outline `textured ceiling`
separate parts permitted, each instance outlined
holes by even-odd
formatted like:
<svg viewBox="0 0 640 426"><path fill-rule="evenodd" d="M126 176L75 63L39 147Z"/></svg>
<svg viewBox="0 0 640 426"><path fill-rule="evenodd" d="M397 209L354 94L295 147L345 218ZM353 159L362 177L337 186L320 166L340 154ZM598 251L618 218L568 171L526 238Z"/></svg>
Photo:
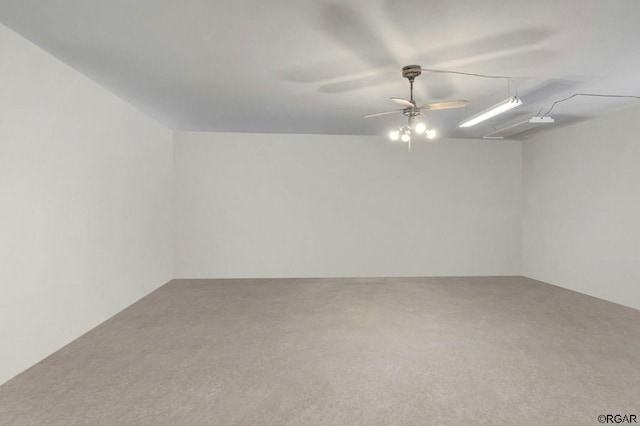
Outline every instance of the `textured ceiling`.
<svg viewBox="0 0 640 426"><path fill-rule="evenodd" d="M343 134L377 134L406 122L400 114L364 120L360 115L394 108L388 97L408 97L408 83L399 75L402 65L417 64L430 68L512 76L511 94L518 93L525 105L486 123L469 129L457 129L457 122L507 97L509 90L506 80L426 73L417 79L415 97L419 104L450 99L467 99L472 103L465 109L428 112L427 120L445 136L477 137L548 108L554 101L578 92L640 95L640 67L638 18L640 14L640 0L497 1L371 0L364 1L258 0L215 1L207 0L0 0L1 22L166 125L179 130ZM638 104L635 99L576 98L557 105L552 114L560 125Z"/></svg>

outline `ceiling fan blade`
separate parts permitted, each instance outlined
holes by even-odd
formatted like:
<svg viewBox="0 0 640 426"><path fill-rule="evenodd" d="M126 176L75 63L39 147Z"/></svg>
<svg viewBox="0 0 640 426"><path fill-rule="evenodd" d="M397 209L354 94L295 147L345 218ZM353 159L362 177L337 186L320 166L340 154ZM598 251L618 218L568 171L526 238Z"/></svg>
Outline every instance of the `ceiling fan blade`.
<svg viewBox="0 0 640 426"><path fill-rule="evenodd" d="M412 107L416 106L408 100L402 99L403 98L392 97L391 100L392 101L400 105L411 107Z"/></svg>
<svg viewBox="0 0 640 426"><path fill-rule="evenodd" d="M375 113L364 115L363 114L362 118L369 118L384 115L404 111L401 109L395 109L397 110L392 110L388 111Z"/></svg>
<svg viewBox="0 0 640 426"><path fill-rule="evenodd" d="M458 108L464 107L468 105L470 101L464 100L454 100L456 101L451 101L431 103L420 106L420 109L435 110Z"/></svg>

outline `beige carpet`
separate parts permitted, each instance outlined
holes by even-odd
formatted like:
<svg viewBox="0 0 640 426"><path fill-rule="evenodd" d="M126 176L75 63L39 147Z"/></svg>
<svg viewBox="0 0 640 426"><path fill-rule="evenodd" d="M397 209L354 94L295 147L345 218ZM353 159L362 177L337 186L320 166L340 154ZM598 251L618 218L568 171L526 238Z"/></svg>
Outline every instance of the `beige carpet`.
<svg viewBox="0 0 640 426"><path fill-rule="evenodd" d="M174 280L11 381L0 388L0 423L14 425L112 425L271 424L276 425L469 424L596 425L598 414L640 414L640 311L635 310L520 277L484 278L308 279L274 280Z"/></svg>

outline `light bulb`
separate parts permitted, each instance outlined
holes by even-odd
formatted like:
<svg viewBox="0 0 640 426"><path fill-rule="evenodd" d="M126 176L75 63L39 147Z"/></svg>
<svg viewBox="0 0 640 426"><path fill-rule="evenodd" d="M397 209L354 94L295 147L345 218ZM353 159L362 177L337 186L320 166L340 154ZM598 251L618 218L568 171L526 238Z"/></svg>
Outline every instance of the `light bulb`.
<svg viewBox="0 0 640 426"><path fill-rule="evenodd" d="M427 138L432 139L436 137L437 135L436 130L434 129L429 129L425 131Z"/></svg>
<svg viewBox="0 0 640 426"><path fill-rule="evenodd" d="M394 130L389 133L389 138L393 141L397 141L399 138L400 137L399 132L398 130Z"/></svg>
<svg viewBox="0 0 640 426"><path fill-rule="evenodd" d="M427 129L426 124L422 122L418 122L415 126L415 128L414 128L417 133L420 134L424 133Z"/></svg>
<svg viewBox="0 0 640 426"><path fill-rule="evenodd" d="M404 133L401 137L401 139L403 142L407 142L410 141L410 135L408 133Z"/></svg>

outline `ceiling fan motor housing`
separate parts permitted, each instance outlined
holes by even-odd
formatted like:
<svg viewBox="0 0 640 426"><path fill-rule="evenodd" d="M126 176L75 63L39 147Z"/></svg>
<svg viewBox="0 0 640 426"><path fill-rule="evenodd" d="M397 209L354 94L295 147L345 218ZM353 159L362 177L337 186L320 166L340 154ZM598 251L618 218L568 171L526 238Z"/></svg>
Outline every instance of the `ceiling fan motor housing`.
<svg viewBox="0 0 640 426"><path fill-rule="evenodd" d="M408 107L404 108L402 112L405 116L410 117L414 117L420 115L420 109L415 107Z"/></svg>

